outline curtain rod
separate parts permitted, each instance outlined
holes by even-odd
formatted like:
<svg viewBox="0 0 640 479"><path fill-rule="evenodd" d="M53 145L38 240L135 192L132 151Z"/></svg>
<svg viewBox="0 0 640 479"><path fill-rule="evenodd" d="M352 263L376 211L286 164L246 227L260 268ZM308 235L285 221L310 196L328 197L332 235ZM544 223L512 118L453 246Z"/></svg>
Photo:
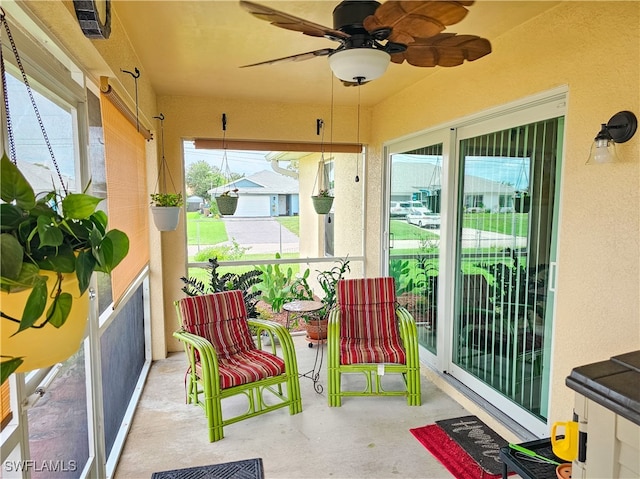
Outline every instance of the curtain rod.
<svg viewBox="0 0 640 479"><path fill-rule="evenodd" d="M150 140L153 138L151 132L140 123L140 118L137 119L135 114L131 111L125 102L110 85L108 77L101 76L100 79L100 91L111 101L118 111L120 111L134 127L139 127L139 132L146 140Z"/></svg>

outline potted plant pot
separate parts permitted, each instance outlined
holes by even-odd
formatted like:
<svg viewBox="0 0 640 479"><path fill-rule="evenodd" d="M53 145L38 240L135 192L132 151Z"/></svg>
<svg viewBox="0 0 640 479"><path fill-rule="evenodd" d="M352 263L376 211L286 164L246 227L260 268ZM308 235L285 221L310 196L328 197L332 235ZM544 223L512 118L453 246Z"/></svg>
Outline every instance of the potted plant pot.
<svg viewBox="0 0 640 479"><path fill-rule="evenodd" d="M102 199L83 193L61 193L55 190L36 195L32 187L14 163L4 154L0 162L0 197L3 201L0 267L1 277L0 299L2 342L1 378L3 383L14 371L25 371L51 365L66 359L77 351L83 337L88 315L88 289L93 271L100 271L109 274L129 252L129 241L126 233L115 229L109 230L107 214L96 208Z"/></svg>
<svg viewBox="0 0 640 479"><path fill-rule="evenodd" d="M330 211L333 203L334 197L330 196L312 196L313 205L315 210L317 214L328 214Z"/></svg>
<svg viewBox="0 0 640 479"><path fill-rule="evenodd" d="M307 333L307 339L316 341L321 340L325 340L327 337L328 319L315 320L317 319L312 319L305 322L305 329Z"/></svg>
<svg viewBox="0 0 640 479"><path fill-rule="evenodd" d="M238 197L239 196L235 196L224 194L216 197L216 201L219 211L221 215L233 215L237 209Z"/></svg>
<svg viewBox="0 0 640 479"><path fill-rule="evenodd" d="M528 213L530 209L530 203L531 197L528 195L524 195L522 196L516 196L514 199L514 203L515 211L519 213Z"/></svg>
<svg viewBox="0 0 640 479"><path fill-rule="evenodd" d="M3 356L22 358L22 362L14 372L25 372L49 366L65 360L77 352L82 342L89 315L89 296L87 292L80 294L79 285L76 274L65 274L61 284L61 292L71 294L73 301L73 306L66 320L62 326L56 327L50 322L41 328L31 327L17 333L20 325L3 321L1 332L1 348ZM24 290L19 292L12 293L0 292L0 309L2 313L14 318L20 317L30 294L32 290ZM56 272L41 271L39 275L46 276L48 284L54 284L56 279ZM45 321L46 313L54 299L49 296L45 309L45 313L35 322L36 327Z"/></svg>
<svg viewBox="0 0 640 479"><path fill-rule="evenodd" d="M181 207L150 206L153 215L154 223L159 231L175 231L179 222Z"/></svg>
<svg viewBox="0 0 640 479"><path fill-rule="evenodd" d="M151 197L151 209L156 227L160 231L174 231L177 227L179 220L181 208L183 204L182 193L155 193L150 195Z"/></svg>

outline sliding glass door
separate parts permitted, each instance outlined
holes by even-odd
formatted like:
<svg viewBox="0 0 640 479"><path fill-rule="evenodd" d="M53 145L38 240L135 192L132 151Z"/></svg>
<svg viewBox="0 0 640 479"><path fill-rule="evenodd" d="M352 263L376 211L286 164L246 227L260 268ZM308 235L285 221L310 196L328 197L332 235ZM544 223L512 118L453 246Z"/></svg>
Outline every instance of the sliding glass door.
<svg viewBox="0 0 640 479"><path fill-rule="evenodd" d="M556 179L560 156L562 118L553 118L466 138L459 138L459 179L455 299L452 362L468 374L541 419L546 419L547 384L542 373L549 356L548 340L553 304L549 289L549 272L554 262L552 246L555 238L554 221Z"/></svg>
<svg viewBox="0 0 640 479"><path fill-rule="evenodd" d="M475 119L468 119L433 132L388 146L388 274L395 277L399 303L407 307L416 319L423 359L442 372L451 375L534 433L543 434L547 431L550 349L553 320L556 232L564 117L564 91L555 95Z"/></svg>
<svg viewBox="0 0 640 479"><path fill-rule="evenodd" d="M426 139L428 145L415 148L407 148L390 155L390 166L389 241L389 275L395 278L399 303L407 308L415 318L418 326L419 343L432 355L438 355L438 294L439 272L441 263L440 252L443 206L441 202L443 191L443 163L448 152L447 136L440 134Z"/></svg>

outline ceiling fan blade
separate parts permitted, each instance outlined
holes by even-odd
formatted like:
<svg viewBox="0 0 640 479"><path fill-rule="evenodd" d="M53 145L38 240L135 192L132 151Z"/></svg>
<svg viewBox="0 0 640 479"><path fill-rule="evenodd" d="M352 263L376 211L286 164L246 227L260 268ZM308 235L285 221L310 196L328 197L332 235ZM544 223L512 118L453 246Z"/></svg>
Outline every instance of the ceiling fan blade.
<svg viewBox="0 0 640 479"><path fill-rule="evenodd" d="M245 65L239 66L242 68L257 66L262 65L269 65L277 63L286 62L294 62L307 60L319 56L326 56L332 53L334 49L327 48L304 53L274 59L252 64Z"/></svg>
<svg viewBox="0 0 640 479"><path fill-rule="evenodd" d="M439 34L448 26L459 22L469 13L465 5L472 5L474 0L462 0L458 1L448 0L422 1L405 1L389 0L378 7L374 15L367 16L364 21L364 27L369 31L384 27L392 27L392 34L388 37L390 41L407 44L418 38L428 38Z"/></svg>
<svg viewBox="0 0 640 479"><path fill-rule="evenodd" d="M337 41L339 41L350 38L350 35L341 31L337 30L276 10L269 7L245 0L240 0L240 5L250 13L258 18L269 22L273 25L281 28L300 32L308 36L321 37L325 37Z"/></svg>
<svg viewBox="0 0 640 479"><path fill-rule="evenodd" d="M430 38L419 38L414 42L407 45L407 51L391 55L391 61L395 63L401 63L406 60L410 65L421 67L433 67L437 66L448 67L461 65L465 61L474 61L492 52L489 40L473 35L457 35L453 33L442 33Z"/></svg>

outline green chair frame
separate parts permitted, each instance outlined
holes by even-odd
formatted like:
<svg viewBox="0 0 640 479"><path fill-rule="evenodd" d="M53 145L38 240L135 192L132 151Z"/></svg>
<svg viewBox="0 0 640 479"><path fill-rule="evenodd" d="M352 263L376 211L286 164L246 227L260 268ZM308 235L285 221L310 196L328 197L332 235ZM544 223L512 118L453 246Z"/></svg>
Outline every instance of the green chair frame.
<svg viewBox="0 0 640 479"><path fill-rule="evenodd" d="M256 347L263 350L263 342L271 345L269 352L282 358L285 363L285 374L270 377L250 383L222 389L220 385L217 354L211 342L204 338L181 329L173 333L174 337L183 342L189 365L186 381L187 404L198 405L204 409L207 419L210 443L224 438L223 428L228 425L282 408L288 407L291 415L302 412L302 404L296 355L291 335L283 326L272 321L248 318L249 329L256 335ZM222 411L222 400L237 395L245 395L248 400L248 408L244 413L224 419ZM263 395L267 392L280 401L268 405ZM174 304L178 313L180 325L183 325L178 300ZM196 368L198 357L202 373L199 378ZM276 342L280 345L281 354L277 354ZM282 388L286 383L286 391Z"/></svg>
<svg viewBox="0 0 640 479"><path fill-rule="evenodd" d="M408 406L421 406L420 370L417 327L414 318L404 307L396 306L396 316L398 320L400 336L406 353L406 364L379 363L365 363L344 365L340 363L340 310L336 307L330 312L327 333L328 375L328 393L329 407L340 407L342 403L342 397L357 396L406 396ZM351 373L365 374L366 386L363 391L348 391L342 390L342 375ZM387 374L402 374L405 386L404 390L385 390L381 383L381 368Z"/></svg>

